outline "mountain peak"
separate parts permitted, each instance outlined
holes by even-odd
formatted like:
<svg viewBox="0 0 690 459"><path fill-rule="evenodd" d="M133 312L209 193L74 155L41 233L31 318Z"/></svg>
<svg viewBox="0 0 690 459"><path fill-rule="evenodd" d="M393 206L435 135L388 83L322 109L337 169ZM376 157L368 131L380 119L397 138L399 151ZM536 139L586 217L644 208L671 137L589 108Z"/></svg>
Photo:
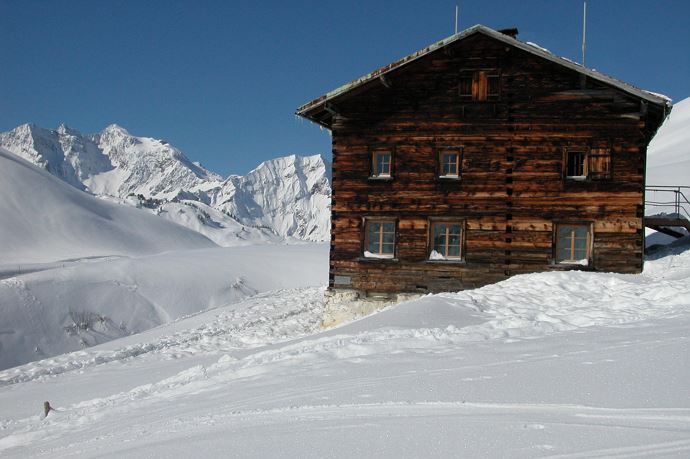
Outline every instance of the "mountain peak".
<svg viewBox="0 0 690 459"><path fill-rule="evenodd" d="M101 131L101 134L116 134L129 136L130 135L128 131L124 128L123 127L118 125L114 123L109 125Z"/></svg>
<svg viewBox="0 0 690 459"><path fill-rule="evenodd" d="M68 126L63 122L57 127L56 132L60 135L72 135L81 136L81 133L77 130Z"/></svg>

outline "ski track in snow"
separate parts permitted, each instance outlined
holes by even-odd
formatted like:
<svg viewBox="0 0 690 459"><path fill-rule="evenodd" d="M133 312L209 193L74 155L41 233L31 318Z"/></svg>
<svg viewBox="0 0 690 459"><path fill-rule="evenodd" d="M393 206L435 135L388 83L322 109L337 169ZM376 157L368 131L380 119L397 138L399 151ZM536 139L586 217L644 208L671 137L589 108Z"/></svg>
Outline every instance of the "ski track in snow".
<svg viewBox="0 0 690 459"><path fill-rule="evenodd" d="M169 335L162 336L152 341L140 343L108 351L88 349L34 362L23 366L0 371L0 386L28 381L116 361L128 359L150 353L154 353L167 359L175 359L200 353L221 353L244 348L251 348L298 337L318 331L323 310L323 288L307 288L292 290L280 290L254 296L249 299L220 310L198 313L206 319L196 327Z"/></svg>

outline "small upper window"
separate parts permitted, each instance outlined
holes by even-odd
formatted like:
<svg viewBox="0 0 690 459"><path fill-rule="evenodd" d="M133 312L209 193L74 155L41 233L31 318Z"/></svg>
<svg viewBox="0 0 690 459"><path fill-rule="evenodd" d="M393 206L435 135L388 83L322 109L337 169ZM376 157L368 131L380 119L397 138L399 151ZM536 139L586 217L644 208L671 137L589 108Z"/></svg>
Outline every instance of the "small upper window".
<svg viewBox="0 0 690 459"><path fill-rule="evenodd" d="M576 180L583 180L588 179L592 180L611 179L611 158L610 149L606 148L595 148L588 151L580 150L568 150L566 158L566 178Z"/></svg>
<svg viewBox="0 0 690 459"><path fill-rule="evenodd" d="M573 151L569 150L567 153L567 160L566 177L572 179L585 179L587 174L587 170L586 153L583 151Z"/></svg>
<svg viewBox="0 0 690 459"><path fill-rule="evenodd" d="M364 256L372 258L394 258L395 254L395 221L391 220L367 220L365 227L365 245Z"/></svg>
<svg viewBox="0 0 690 459"><path fill-rule="evenodd" d="M460 178L461 160L461 149L452 149L450 150L441 150L439 153L439 176L443 178Z"/></svg>
<svg viewBox="0 0 690 459"><path fill-rule="evenodd" d="M431 229L432 233L431 237L432 245L429 256L429 260L458 260L462 258L462 231L463 225L461 221L435 221L431 223Z"/></svg>
<svg viewBox="0 0 690 459"><path fill-rule="evenodd" d="M556 263L563 264L572 264L589 265L591 238L590 225L575 225L563 224L556 226L556 253L555 255Z"/></svg>
<svg viewBox="0 0 690 459"><path fill-rule="evenodd" d="M391 153L386 151L385 152L374 152L372 156L372 177L388 178L392 176L392 157Z"/></svg>
<svg viewBox="0 0 690 459"><path fill-rule="evenodd" d="M497 100L500 96L500 77L496 72L482 71L477 71L470 74L462 74L459 80L458 94L463 98L479 101Z"/></svg>

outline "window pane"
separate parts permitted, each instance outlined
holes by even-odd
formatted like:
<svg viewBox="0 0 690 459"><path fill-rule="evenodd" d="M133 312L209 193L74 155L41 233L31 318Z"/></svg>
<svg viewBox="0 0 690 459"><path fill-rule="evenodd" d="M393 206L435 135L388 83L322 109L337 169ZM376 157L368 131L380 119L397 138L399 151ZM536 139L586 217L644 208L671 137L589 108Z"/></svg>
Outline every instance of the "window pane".
<svg viewBox="0 0 690 459"><path fill-rule="evenodd" d="M458 235L449 235L448 242L449 245L459 245L460 243L460 236Z"/></svg>
<svg viewBox="0 0 690 459"><path fill-rule="evenodd" d="M585 226L576 226L578 227L574 227L575 233L575 237L577 238L581 238L586 239L588 231L587 227Z"/></svg>
<svg viewBox="0 0 690 459"><path fill-rule="evenodd" d="M577 248L574 253L574 260L582 260L587 259L587 253L586 249L578 250Z"/></svg>
<svg viewBox="0 0 690 459"><path fill-rule="evenodd" d="M452 226L451 224L449 230L450 234L459 235L460 235L460 225L458 224L453 224Z"/></svg>
<svg viewBox="0 0 690 459"><path fill-rule="evenodd" d="M393 254L394 252L394 244L383 244L381 253L388 254Z"/></svg>
<svg viewBox="0 0 690 459"><path fill-rule="evenodd" d="M376 165L376 175L390 175L390 169L391 157L390 153L376 153L375 159Z"/></svg>
<svg viewBox="0 0 690 459"><path fill-rule="evenodd" d="M459 87L459 95L462 96L471 96L472 94L472 78L470 77L462 77L460 78Z"/></svg>
<svg viewBox="0 0 690 459"><path fill-rule="evenodd" d="M585 156L584 152L577 152L569 151L567 158L567 176L576 177L584 175L584 162Z"/></svg>
<svg viewBox="0 0 690 459"><path fill-rule="evenodd" d="M383 242L386 243L394 243L394 233L383 233Z"/></svg>
<svg viewBox="0 0 690 459"><path fill-rule="evenodd" d="M577 250L585 251L586 249L586 239L582 239L576 238L574 241L574 249Z"/></svg>
<svg viewBox="0 0 690 459"><path fill-rule="evenodd" d="M495 75L492 75L487 77L488 89L488 95L491 96L498 96L500 89L500 84L499 86L500 80L499 76Z"/></svg>
<svg viewBox="0 0 690 459"><path fill-rule="evenodd" d="M456 246L449 246L448 248L448 252L446 255L446 256L451 257L459 257L460 255L460 246L458 245Z"/></svg>
<svg viewBox="0 0 690 459"><path fill-rule="evenodd" d="M383 228L384 232L386 232L393 233L395 229L394 224L393 222L386 222L384 223L383 224Z"/></svg>
<svg viewBox="0 0 690 459"><path fill-rule="evenodd" d="M558 235L559 239L570 237L573 228L565 226L560 226L558 230Z"/></svg>
<svg viewBox="0 0 690 459"><path fill-rule="evenodd" d="M379 240L377 239L370 239L369 242L367 250L371 253L378 253L379 251Z"/></svg>
<svg viewBox="0 0 690 459"><path fill-rule="evenodd" d="M563 248L558 250L557 255L557 261L561 261L570 260L571 258L571 252L569 248Z"/></svg>
<svg viewBox="0 0 690 459"><path fill-rule="evenodd" d="M378 233L380 231L381 223L375 222L371 222L370 224L369 222L370 231L370 235L374 233Z"/></svg>

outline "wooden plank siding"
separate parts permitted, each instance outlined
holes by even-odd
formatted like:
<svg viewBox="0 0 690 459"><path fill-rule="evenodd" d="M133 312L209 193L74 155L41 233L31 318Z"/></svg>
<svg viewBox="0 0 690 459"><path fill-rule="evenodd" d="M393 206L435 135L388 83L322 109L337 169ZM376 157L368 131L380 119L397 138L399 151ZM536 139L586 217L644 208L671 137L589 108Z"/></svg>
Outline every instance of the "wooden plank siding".
<svg viewBox="0 0 690 459"><path fill-rule="evenodd" d="M643 114L640 100L619 90L583 78L581 74L479 34L423 57L387 78L387 86L375 79L337 102L338 114L332 124L333 169L332 228L330 259L330 286L380 292L433 292L473 288L517 274L562 268L554 263L554 225L561 222L591 222L593 231L591 264L584 269L636 273L642 270L644 233L642 219L646 146L660 121ZM429 218L448 217L464 220L463 262L429 261ZM610 179L574 181L563 178L567 149L608 148L612 154ZM396 254L393 260L366 259L362 256L365 217L388 217L396 221ZM476 102L464 99L458 93L459 74L488 69L500 73L499 100ZM438 150L444 147L462 148L461 176L459 180L439 179ZM393 155L392 180L371 180L372 150L390 150ZM350 277L349 285L334 284L336 276Z"/></svg>

